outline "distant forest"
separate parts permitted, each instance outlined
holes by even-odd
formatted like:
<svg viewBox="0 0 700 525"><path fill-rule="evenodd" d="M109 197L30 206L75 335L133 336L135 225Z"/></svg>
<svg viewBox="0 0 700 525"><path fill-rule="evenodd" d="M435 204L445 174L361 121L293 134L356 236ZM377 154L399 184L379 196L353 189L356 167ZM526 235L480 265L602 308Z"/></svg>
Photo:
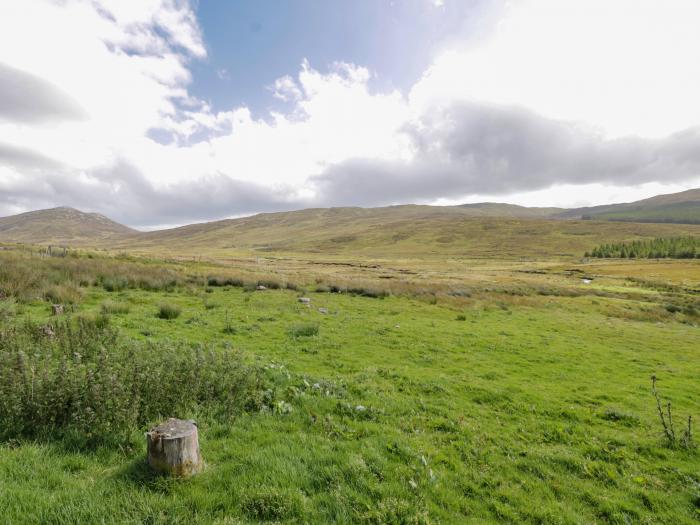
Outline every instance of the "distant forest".
<svg viewBox="0 0 700 525"><path fill-rule="evenodd" d="M671 238L657 238L652 240L636 241L625 243L605 244L597 247L590 252L586 252L585 257L604 258L664 258L685 259L700 258L700 237L673 237Z"/></svg>

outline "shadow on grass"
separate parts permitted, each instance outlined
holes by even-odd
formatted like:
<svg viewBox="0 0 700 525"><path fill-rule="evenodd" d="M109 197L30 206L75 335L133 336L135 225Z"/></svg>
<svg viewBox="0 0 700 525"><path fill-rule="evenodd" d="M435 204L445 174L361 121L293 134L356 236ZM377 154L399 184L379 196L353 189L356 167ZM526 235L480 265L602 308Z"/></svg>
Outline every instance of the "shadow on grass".
<svg viewBox="0 0 700 525"><path fill-rule="evenodd" d="M116 471L113 477L116 480L128 483L153 492L162 493L168 493L174 483L178 483L178 478L163 475L152 469L148 464L145 457L138 457L133 459Z"/></svg>

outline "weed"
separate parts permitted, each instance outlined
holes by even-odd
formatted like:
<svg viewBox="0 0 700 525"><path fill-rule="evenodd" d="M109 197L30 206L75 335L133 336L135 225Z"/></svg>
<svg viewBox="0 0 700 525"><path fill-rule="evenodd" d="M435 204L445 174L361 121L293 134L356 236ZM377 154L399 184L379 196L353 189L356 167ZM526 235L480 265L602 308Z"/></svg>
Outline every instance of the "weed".
<svg viewBox="0 0 700 525"><path fill-rule="evenodd" d="M169 414L190 413L197 407L207 407L218 417L227 418L247 407L255 409L253 390L258 388L259 378L255 370L243 365L239 355L227 350L208 351L202 348L166 345L146 346L123 338L97 318L67 320L55 326L53 338L37 338L38 326L30 323L0 332L0 418L3 422L0 439L19 437L61 437L69 434L85 442L114 438L124 438L144 424Z"/></svg>
<svg viewBox="0 0 700 525"><path fill-rule="evenodd" d="M692 423L692 417L689 415L687 419L687 425L678 439L673 422L672 408L670 400L664 407L656 388L657 377L653 374L652 378L652 392L656 401L657 410L664 435L666 439L666 443L669 448L674 448L678 447L688 449L693 448Z"/></svg>

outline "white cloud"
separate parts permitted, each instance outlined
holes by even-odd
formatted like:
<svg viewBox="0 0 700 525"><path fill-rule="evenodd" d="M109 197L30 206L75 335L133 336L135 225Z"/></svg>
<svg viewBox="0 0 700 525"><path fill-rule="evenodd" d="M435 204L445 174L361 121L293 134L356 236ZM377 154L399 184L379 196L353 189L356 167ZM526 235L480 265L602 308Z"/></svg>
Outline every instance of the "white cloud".
<svg viewBox="0 0 700 525"><path fill-rule="evenodd" d="M650 137L662 137L680 129L700 124L700 106L697 102L697 94L700 90L699 30L700 2L689 0L523 0L510 2L494 32L478 45L463 49L451 49L438 58L411 92L411 103L419 113L434 103L464 99L523 106L551 118L584 122L599 128L611 137L635 134Z"/></svg>
<svg viewBox="0 0 700 525"><path fill-rule="evenodd" d="M0 107L0 152L12 161L0 166L0 212L47 203L71 204L70 183L76 186L75 201L84 204L95 187L114 195L131 195L138 187L155 200L161 194L177 205L199 206L197 213L182 210L183 220L205 217L210 182L219 192L209 218L289 205L326 204L324 188L333 188L327 175L342 172L336 166L393 166L388 184L373 184L389 194L368 196L367 203L391 200L391 185L409 185L400 168L424 178L415 188L426 188L431 197L455 200L478 195L509 194L530 204L563 203L570 186L524 193L519 183L509 192L505 173L520 173L507 163L532 156L507 150L508 134L489 130L489 140L506 141L498 147L456 134L464 113L445 110L456 107L494 107L496 112L471 112L492 127L532 121L544 130L567 130L582 145L598 148L601 173L634 185L629 174L644 173L644 183L656 176L663 185L665 173L654 173L650 166L674 167L664 158L642 165L645 159L624 157L622 148L635 143L634 157L647 144L680 163L693 153L670 149L693 146L689 141L610 143L609 138L632 135L660 141L673 133L700 124L700 63L696 58L700 37L694 23L700 18L700 4L693 0L672 0L662 3L651 0L524 0L510 4L498 26L484 40L444 51L409 92L374 93L368 88L373 75L364 67L338 62L323 73L304 60L299 70L276 80L269 90L290 109L257 120L245 106L217 111L189 94L190 62L206 56L206 48L192 8L187 2L174 0L95 1L69 0L62 2L26 0L0 3L0 65L41 93L51 119L5 118ZM558 169L568 185L578 175L563 155L540 155L535 163L544 173L527 175L542 188L557 182ZM615 182L591 175L586 199L627 200ZM448 182L462 193L444 195L431 185L439 169L424 160L430 159L452 166ZM472 154L483 173L466 172L458 164ZM538 118L519 119L502 106L522 107ZM694 161L668 175L675 189ZM141 225L162 219L131 206ZM152 206L173 222L178 221L172 206ZM519 127L517 144L522 148L528 135ZM230 196L230 212L223 191L240 192ZM421 199L404 188L405 199ZM58 188L57 175L70 182ZM50 165L51 177L38 175ZM258 209L240 201L245 195ZM552 157L562 164L546 164ZM464 144L475 150L460 151ZM174 194L187 190L186 198Z"/></svg>

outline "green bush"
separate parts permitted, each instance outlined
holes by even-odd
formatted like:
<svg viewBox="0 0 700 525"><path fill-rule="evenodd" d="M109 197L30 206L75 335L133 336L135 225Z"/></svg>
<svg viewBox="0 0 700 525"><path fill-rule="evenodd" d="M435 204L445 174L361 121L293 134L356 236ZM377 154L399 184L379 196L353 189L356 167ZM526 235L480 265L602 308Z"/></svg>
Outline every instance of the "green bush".
<svg viewBox="0 0 700 525"><path fill-rule="evenodd" d="M246 409L259 409L263 384L259 369L244 365L239 354L227 349L208 350L200 347L166 344L157 345L124 339L98 319L80 318L60 322L49 332L32 323L7 328L0 332L0 425L0 439L27 437L59 438L69 436L89 443L110 438L121 439L151 423L172 415L184 417L205 413L217 418L231 417Z"/></svg>
<svg viewBox="0 0 700 525"><path fill-rule="evenodd" d="M161 303L159 306L159 310L157 315L160 319L164 319L169 320L177 318L181 313L181 309L179 306L169 303Z"/></svg>

